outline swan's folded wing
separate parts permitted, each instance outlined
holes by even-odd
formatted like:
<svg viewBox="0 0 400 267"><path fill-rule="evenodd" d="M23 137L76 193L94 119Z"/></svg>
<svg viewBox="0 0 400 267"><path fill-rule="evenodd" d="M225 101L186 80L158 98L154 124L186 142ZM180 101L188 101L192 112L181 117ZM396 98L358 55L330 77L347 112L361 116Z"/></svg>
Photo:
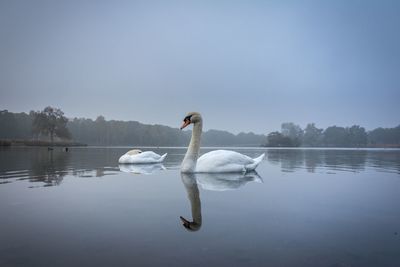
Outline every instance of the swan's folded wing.
<svg viewBox="0 0 400 267"><path fill-rule="evenodd" d="M254 162L251 158L247 156L234 151L222 150L216 150L207 153L203 155L198 159L196 167L196 172L241 172L246 171L245 166Z"/></svg>
<svg viewBox="0 0 400 267"><path fill-rule="evenodd" d="M126 154L122 156L119 160L119 163L124 163L139 164L154 163L158 163L162 161L165 158L166 154L163 155L163 157L152 151L146 151L139 154L131 155Z"/></svg>

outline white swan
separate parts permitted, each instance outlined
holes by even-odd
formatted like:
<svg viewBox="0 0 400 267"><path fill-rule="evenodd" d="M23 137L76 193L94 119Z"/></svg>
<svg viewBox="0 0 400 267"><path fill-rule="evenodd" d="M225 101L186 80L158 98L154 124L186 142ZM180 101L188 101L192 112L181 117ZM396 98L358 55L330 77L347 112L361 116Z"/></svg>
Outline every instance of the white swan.
<svg viewBox="0 0 400 267"><path fill-rule="evenodd" d="M207 153L198 158L200 147L200 141L202 130L202 118L200 114L196 112L192 112L187 114L183 121L182 129L192 123L193 123L193 128L191 140L189 146L182 163L181 172L188 173L196 172L197 173L211 173L242 172L253 171L264 158L265 154L263 154L258 157L253 159L237 152L225 150L216 150Z"/></svg>
<svg viewBox="0 0 400 267"><path fill-rule="evenodd" d="M145 164L156 163L160 163L164 160L167 155L167 153L161 156L158 154L152 151L148 151L142 152L142 151L138 149L134 149L129 151L125 154L120 157L118 162L121 164Z"/></svg>

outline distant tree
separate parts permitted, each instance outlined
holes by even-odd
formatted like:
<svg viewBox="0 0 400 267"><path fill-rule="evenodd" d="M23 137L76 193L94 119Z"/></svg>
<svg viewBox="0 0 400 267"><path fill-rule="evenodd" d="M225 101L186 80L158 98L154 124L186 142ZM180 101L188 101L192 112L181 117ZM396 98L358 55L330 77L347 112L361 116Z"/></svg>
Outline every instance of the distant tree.
<svg viewBox="0 0 400 267"><path fill-rule="evenodd" d="M267 142L266 146L275 147L290 147L294 146L293 141L287 136L285 136L279 132L275 131L268 134L267 138Z"/></svg>
<svg viewBox="0 0 400 267"><path fill-rule="evenodd" d="M104 116L100 115L101 116L98 116L94 122L96 131L97 132L100 134L96 135L98 139L96 140L99 144L108 145L109 145L108 127L106 126L108 126Z"/></svg>
<svg viewBox="0 0 400 267"><path fill-rule="evenodd" d="M302 141L303 133L304 133L300 126L295 124L291 122L287 123L282 123L281 128L281 132L283 136L289 137L292 141L293 146L300 146Z"/></svg>
<svg viewBox="0 0 400 267"><path fill-rule="evenodd" d="M354 126L343 128L345 127L332 126L327 128L323 133L324 137L324 144L328 146L343 147L355 147L366 146L368 141L368 136L364 128L357 125L352 125Z"/></svg>
<svg viewBox="0 0 400 267"><path fill-rule="evenodd" d="M32 132L37 135L41 134L48 135L52 143L54 140L54 136L57 136L61 138L65 138L69 139L71 137L69 131L66 126L68 121L63 112L59 109L48 106L43 111L37 112L30 112L34 117L32 125Z"/></svg>
<svg viewBox="0 0 400 267"><path fill-rule="evenodd" d="M213 146L221 145L224 146L234 145L235 143L235 135L226 131L210 130L209 130L202 135L202 143L205 144Z"/></svg>
<svg viewBox="0 0 400 267"><path fill-rule="evenodd" d="M369 143L374 145L378 144L382 144L385 143L386 139L385 137L386 129L380 127L373 130L368 133L368 141Z"/></svg>
<svg viewBox="0 0 400 267"><path fill-rule="evenodd" d="M354 125L349 128L346 128L348 136L348 145L357 147L364 146L367 144L368 139L367 134L364 128L357 125Z"/></svg>
<svg viewBox="0 0 400 267"><path fill-rule="evenodd" d="M0 139L27 139L31 138L31 131L32 117L25 113L13 113L3 109L0 113Z"/></svg>
<svg viewBox="0 0 400 267"><path fill-rule="evenodd" d="M399 126L392 128L377 128L373 130L368 133L368 141L370 144L377 145L383 145L381 144L390 145L400 145L400 124Z"/></svg>
<svg viewBox="0 0 400 267"><path fill-rule="evenodd" d="M344 127L332 126L327 128L326 128L323 134L324 135L323 140L324 145L329 146L333 146L337 147L344 146L342 147L348 146L348 138L346 130Z"/></svg>
<svg viewBox="0 0 400 267"><path fill-rule="evenodd" d="M322 136L323 129L320 129L316 127L314 123L308 123L304 131L303 140L303 142L302 142L304 146L309 146L313 147L316 146L320 146L322 143L323 134Z"/></svg>
<svg viewBox="0 0 400 267"><path fill-rule="evenodd" d="M236 136L235 137L235 142L237 145L246 146L258 146L264 142L265 142L265 136L263 135L259 135L252 132L246 133L241 132Z"/></svg>

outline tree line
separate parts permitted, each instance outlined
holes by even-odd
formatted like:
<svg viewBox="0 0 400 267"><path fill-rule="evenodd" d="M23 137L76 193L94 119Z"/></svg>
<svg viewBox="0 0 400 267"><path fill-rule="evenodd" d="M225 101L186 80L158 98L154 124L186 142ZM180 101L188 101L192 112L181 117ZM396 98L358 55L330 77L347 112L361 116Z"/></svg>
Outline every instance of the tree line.
<svg viewBox="0 0 400 267"><path fill-rule="evenodd" d="M47 107L41 111L32 111L28 113L13 113L6 110L0 111L0 139L5 140L12 139L62 141L69 140L90 145L125 146L186 146L190 140L191 132L162 125L153 125L143 124L137 121L106 120L103 116L98 116L95 120L84 118L67 119L61 110L53 107ZM202 146L257 146L280 147L320 147L324 146L331 147L375 147L385 146L400 147L400 125L393 128L378 128L368 132L363 127L356 125L349 127L331 126L325 129L316 127L315 123L309 123L303 130L299 125L289 122L281 124L281 130L272 132L267 135L262 135L251 133L240 133L236 135L226 131L214 130L206 131L202 137Z"/></svg>
<svg viewBox="0 0 400 267"><path fill-rule="evenodd" d="M387 146L394 147L400 147L400 125L393 128L377 128L371 131L366 131L365 128L358 125L354 125L350 127L331 126L324 129L315 127L315 123L310 123L303 129L298 125L290 122L281 124L281 131L276 131L272 132L267 135L267 141L263 146L276 147L297 147L301 146L306 147L383 147Z"/></svg>
<svg viewBox="0 0 400 267"><path fill-rule="evenodd" d="M96 120L81 118L75 118L69 121L67 126L75 140L92 145L117 145L130 146L134 145L141 146L187 146L191 136L191 131L182 131L178 129L162 125L149 125L134 121L107 120L102 116L98 116ZM237 135L224 131L214 130L208 130L202 136L202 145L207 146L260 146L265 139L265 135L257 135L253 133L241 133Z"/></svg>
<svg viewBox="0 0 400 267"><path fill-rule="evenodd" d="M13 113L6 110L0 111L0 139L19 139L52 140L67 140L72 139L76 142L92 145L121 146L187 146L191 136L191 131L182 131L178 129L162 125L153 125L143 124L137 121L106 120L103 116L98 116L95 120L84 118L79 118L67 119L59 108L46 107L43 111L32 111L28 114L24 113ZM236 135L226 131L210 130L204 133L202 137L202 145L207 146L258 146L265 142L265 135L259 135L252 133L240 133Z"/></svg>
<svg viewBox="0 0 400 267"><path fill-rule="evenodd" d="M11 145L12 143L28 145L54 145L54 139L56 138L57 144L61 145L71 139L71 134L66 126L68 121L63 112L59 109L51 107L47 107L41 111L32 111L28 114L24 113L11 113L6 110L0 111L0 146ZM67 144L71 144L70 140Z"/></svg>

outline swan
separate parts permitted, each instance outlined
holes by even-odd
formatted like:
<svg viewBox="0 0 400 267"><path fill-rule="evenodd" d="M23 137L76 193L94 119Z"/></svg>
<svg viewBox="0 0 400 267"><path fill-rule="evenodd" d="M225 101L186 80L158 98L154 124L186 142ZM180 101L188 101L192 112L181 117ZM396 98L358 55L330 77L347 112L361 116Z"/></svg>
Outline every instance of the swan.
<svg viewBox="0 0 400 267"><path fill-rule="evenodd" d="M138 149L134 149L129 151L125 154L120 157L118 162L121 164L145 164L156 163L160 163L164 160L167 155L167 153L161 156L158 154L152 151L148 151L142 152L142 151Z"/></svg>
<svg viewBox="0 0 400 267"><path fill-rule="evenodd" d="M181 168L181 172L186 173L209 173L246 172L255 170L256 168L263 159L265 155L264 153L258 157L253 159L238 152L225 150L216 150L203 154L199 159L200 142L202 130L202 118L199 112L189 112L183 121L183 124L180 129L182 129L193 123L193 128L192 135L189 146L182 163Z"/></svg>

